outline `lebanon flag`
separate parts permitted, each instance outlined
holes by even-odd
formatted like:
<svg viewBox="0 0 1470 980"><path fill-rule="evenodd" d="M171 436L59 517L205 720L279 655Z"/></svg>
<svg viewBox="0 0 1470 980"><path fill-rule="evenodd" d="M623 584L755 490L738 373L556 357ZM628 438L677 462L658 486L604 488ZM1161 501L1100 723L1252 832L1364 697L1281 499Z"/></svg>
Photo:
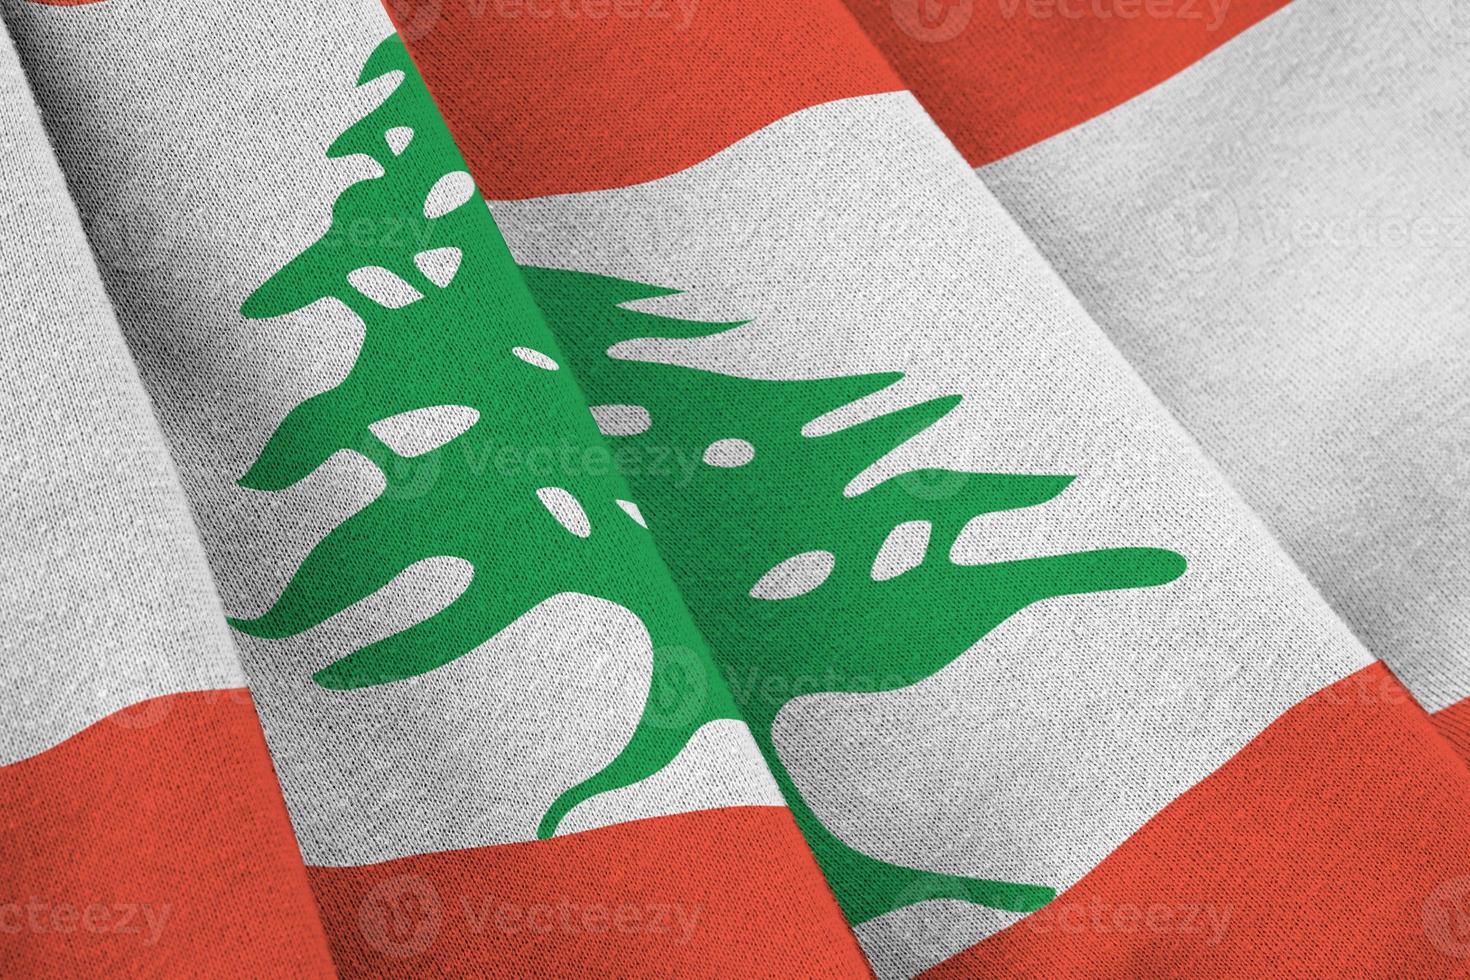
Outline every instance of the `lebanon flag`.
<svg viewBox="0 0 1470 980"><path fill-rule="evenodd" d="M1451 260L1250 240L1242 206L1289 221L1339 205L1410 213L1447 159L1433 109L1452 57L1420 22L1377 53L1332 54L1371 19L1330 5L1190 4L1208 19L1105 16L1107 5L997 3L562 2L324 3L296 10L4 1L24 72L5 73L24 147L12 181L46 191L50 217L13 219L17 333L11 457L27 461L4 533L29 574L6 579L5 624L31 655L8 669L6 826L21 828L12 890L84 912L0 921L0 961L24 973L835 976L1453 974L1470 958L1462 907L1470 893L1470 772L1424 712L1463 697L1447 648L1463 631L1462 493L1426 469L1464 439L1436 352L1453 346ZM1387 98L1424 107L1377 140L1328 110L1367 62L1403 90L1362 87L1356 106L1388 123ZM1332 411L1353 384L1384 391L1374 424L1349 425ZM139 906L140 935L56 926ZM1402 169L1356 192L1345 182L1371 151ZM1372 332L1368 315L1415 323L1401 348ZM1429 295L1381 288L1412 271ZM198 912L173 933L164 908ZM1284 86L1299 121L1274 116ZM159 868L109 887L117 868Z"/></svg>

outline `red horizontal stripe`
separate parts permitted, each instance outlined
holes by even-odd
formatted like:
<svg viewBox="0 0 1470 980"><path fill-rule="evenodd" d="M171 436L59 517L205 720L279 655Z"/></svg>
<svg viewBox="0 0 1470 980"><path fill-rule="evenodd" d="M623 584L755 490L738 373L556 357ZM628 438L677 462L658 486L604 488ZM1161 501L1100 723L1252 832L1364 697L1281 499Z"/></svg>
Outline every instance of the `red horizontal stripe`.
<svg viewBox="0 0 1470 980"><path fill-rule="evenodd" d="M421 855L361 867L309 869L342 971L351 976L465 976L852 977L868 975L866 964L789 813L783 808L739 807L646 819L543 841Z"/></svg>
<svg viewBox="0 0 1470 980"><path fill-rule="evenodd" d="M387 5L486 198L507 199L627 186L683 170L793 111L845 97L902 89L901 83L836 0L802 3L772 0L389 0Z"/></svg>
<svg viewBox="0 0 1470 980"><path fill-rule="evenodd" d="M0 976L329 976L333 971L319 919L251 701L244 689L159 696L112 715L42 753L0 769Z"/></svg>
<svg viewBox="0 0 1470 980"><path fill-rule="evenodd" d="M1110 110L1176 74L1286 4L1288 0L890 0L847 0L848 6L889 61L972 166L981 166L1034 144Z"/></svg>
<svg viewBox="0 0 1470 980"><path fill-rule="evenodd" d="M1470 841L1464 830L1470 809L1470 774L1383 665L1377 663L1319 692L1288 711L1221 768L1173 802L1052 905L930 971L929 977L1020 976L1461 976L1470 970Z"/></svg>

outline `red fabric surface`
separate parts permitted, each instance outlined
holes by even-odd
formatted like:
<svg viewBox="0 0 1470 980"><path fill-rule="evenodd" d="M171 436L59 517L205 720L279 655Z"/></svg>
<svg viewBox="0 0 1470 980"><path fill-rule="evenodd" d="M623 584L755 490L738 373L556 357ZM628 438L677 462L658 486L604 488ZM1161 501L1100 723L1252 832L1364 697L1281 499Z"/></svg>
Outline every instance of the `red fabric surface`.
<svg viewBox="0 0 1470 980"><path fill-rule="evenodd" d="M412 856L367 867L309 868L341 970L351 976L747 976L868 977L867 966L791 817L784 808L739 807L646 819L541 841Z"/></svg>
<svg viewBox="0 0 1470 980"><path fill-rule="evenodd" d="M788 3L777 0L694 0L612 5L599 17L599 0L573 0L574 17L553 6L561 0L445 0L398 0L387 5L486 198L511 199L624 186L654 179L689 167L776 120L803 108L846 97L900 89L904 87L838 3ZM554 11L549 17L531 13L544 7ZM636 6L635 17L616 13Z"/></svg>
<svg viewBox="0 0 1470 980"><path fill-rule="evenodd" d="M128 976L328 977L333 971L317 912L252 703L244 689L180 694L150 699L107 717L46 751L0 769L0 976Z"/></svg>
<svg viewBox="0 0 1470 980"><path fill-rule="evenodd" d="M968 160L977 167L1016 152L1103 113L1173 76L1286 4L1285 0L1044 0L846 0L852 12L917 97Z"/></svg>
<svg viewBox="0 0 1470 980"><path fill-rule="evenodd" d="M1442 709L1430 717L1440 733L1463 758L1470 762L1470 698L1461 701Z"/></svg>

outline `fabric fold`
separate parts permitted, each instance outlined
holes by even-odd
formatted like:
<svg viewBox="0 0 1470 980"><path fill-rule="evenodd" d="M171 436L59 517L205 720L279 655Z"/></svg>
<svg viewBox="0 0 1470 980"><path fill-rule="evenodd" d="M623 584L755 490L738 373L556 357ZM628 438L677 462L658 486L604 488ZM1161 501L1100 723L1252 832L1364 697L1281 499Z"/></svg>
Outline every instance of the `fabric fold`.
<svg viewBox="0 0 1470 980"><path fill-rule="evenodd" d="M5 269L0 374L4 379L0 440L5 491L0 500L0 636L0 695L0 973L16 977L122 975L335 976L325 937L252 703L175 470L125 345L9 38L0 28L0 200L0 266Z"/></svg>
<svg viewBox="0 0 1470 980"><path fill-rule="evenodd" d="M951 5L952 38L916 36L869 4L850 4L877 44L1124 355L1202 445L1355 634L1392 668L1453 740L1470 694L1470 584L1463 556L1470 545L1470 412L1464 394L1470 384L1470 298L1462 271L1470 239L1470 204L1462 174L1467 133L1460 106L1467 31L1462 3L1446 0L1367 7L1337 0L1229 3L1216 23L1204 4L1163 2L1126 17L1124 4L1079 5L1077 17L1042 16L1037 4ZM1011 133L1001 104L1019 89L1053 124ZM1087 50L1115 52L1102 76L1076 70L1075 54ZM1013 57L1024 84L993 71Z"/></svg>
<svg viewBox="0 0 1470 980"><path fill-rule="evenodd" d="M870 64L872 48L836 26L806 35L811 57L780 68L827 79L824 96L720 146L703 121L733 112L707 82L739 71L744 102L754 79L778 87L780 72L757 53L737 68L716 57L725 36L755 36L782 16L761 4L704 4L694 24L477 14L471 5L444 5L408 43L550 324L593 404L637 415L640 426L613 435L634 460L650 445L706 461L687 476L649 470L627 473L657 543L876 970L907 976L969 947L955 970L1025 974L1031 954L1021 937L1046 934L1048 890L1060 892L1055 908L1109 906L1104 923L1068 937L1071 969L1106 973L1145 961L1153 971L1206 970L1271 954L1259 941L1321 891L1348 896L1326 922L1381 921L1381 940L1353 952L1372 969L1444 969L1456 946L1422 924L1422 908L1464 872L1466 849L1447 839L1390 889L1356 885L1413 839L1443 839L1466 795L1467 775L1399 684L1376 663L1093 321L1026 236L909 95L825 66ZM663 92L669 143L706 140L695 164L634 142L610 165L597 153L547 153L535 121L495 128L525 102L523 82L541 91ZM1298 819L1284 849L1266 831L1243 859L1227 802L1258 780ZM1203 876L1155 909L1131 890L1137 853L1177 864L1192 852L1241 876ZM619 129L630 107L614 95L598 116L553 119L559 146ZM1379 835L1353 839L1350 862L1324 864L1311 857L1338 828L1382 824ZM629 33L659 38L658 59L619 58ZM515 183L524 171L538 190L560 171L566 193L530 195ZM1414 820L1391 817L1384 798L1426 801ZM1383 740L1416 746L1411 768L1382 750ZM1200 926L1204 908L1234 918L1219 932ZM1139 921L1114 930L1113 910Z"/></svg>
<svg viewBox="0 0 1470 980"><path fill-rule="evenodd" d="M836 0L610 4L333 3L282 13L243 6L180 12L130 0L58 5L2 0L21 60L54 150L97 260L86 276L51 276L49 306L115 315L180 475L198 537L176 491L116 497L165 502L172 552L99 551L134 575L180 574L190 587L177 618L139 598L151 618L240 653L249 688L223 712L210 694L243 685L235 660L181 659L162 686L119 701L128 714L176 699L133 750L172 760L230 718L265 738L295 837L282 894L321 908L286 918L302 961L251 969L292 975L330 964L347 975L1050 975L1453 972L1469 953L1454 913L1470 889L1470 774L1410 695L1323 598L1339 599L1227 455L1171 362L1139 354L1140 294L1162 309L1221 280L1211 273L1143 281L1137 215L1088 217L1089 180L1067 147L1099 147L1098 170L1124 181L1128 147L1159 147L1140 118L1220 60L1333 5L1253 3L1220 10L1219 42L1180 24L1106 24L1110 51L1154 37L1157 55L1116 74L1088 61L1089 97L1038 99L1049 71L1086 47L1089 26L1009 22L996 36L1037 31L970 89L932 96L976 35L943 36L954 9L993 27L973 5L889 4L901 44ZM38 696L7 737L37 805L105 813L53 786L117 753L82 699ZM291 840L252 815L199 884L272 861ZM227 745L189 805L247 787L266 810L277 787ZM158 442L140 392L116 379L97 423ZM71 607L45 592L58 573L14 584L23 625ZM982 118L983 87L1020 73L1020 117ZM45 431L47 387L34 384L15 432ZM16 541L48 541L49 517L22 509ZM191 818L185 841L218 835L217 815ZM7 377L56 351L33 343ZM66 661L48 657L41 678L64 685Z"/></svg>
<svg viewBox="0 0 1470 980"><path fill-rule="evenodd" d="M236 638L336 960L343 972L648 973L684 969L861 975L863 960L663 566L562 353L541 318L434 106L380 7L347 2L296 12L281 31L271 11L230 7L175 21L134 5L106 2L65 9L16 3L6 10L93 239L116 227L121 247L100 251L103 274L182 471Z"/></svg>

